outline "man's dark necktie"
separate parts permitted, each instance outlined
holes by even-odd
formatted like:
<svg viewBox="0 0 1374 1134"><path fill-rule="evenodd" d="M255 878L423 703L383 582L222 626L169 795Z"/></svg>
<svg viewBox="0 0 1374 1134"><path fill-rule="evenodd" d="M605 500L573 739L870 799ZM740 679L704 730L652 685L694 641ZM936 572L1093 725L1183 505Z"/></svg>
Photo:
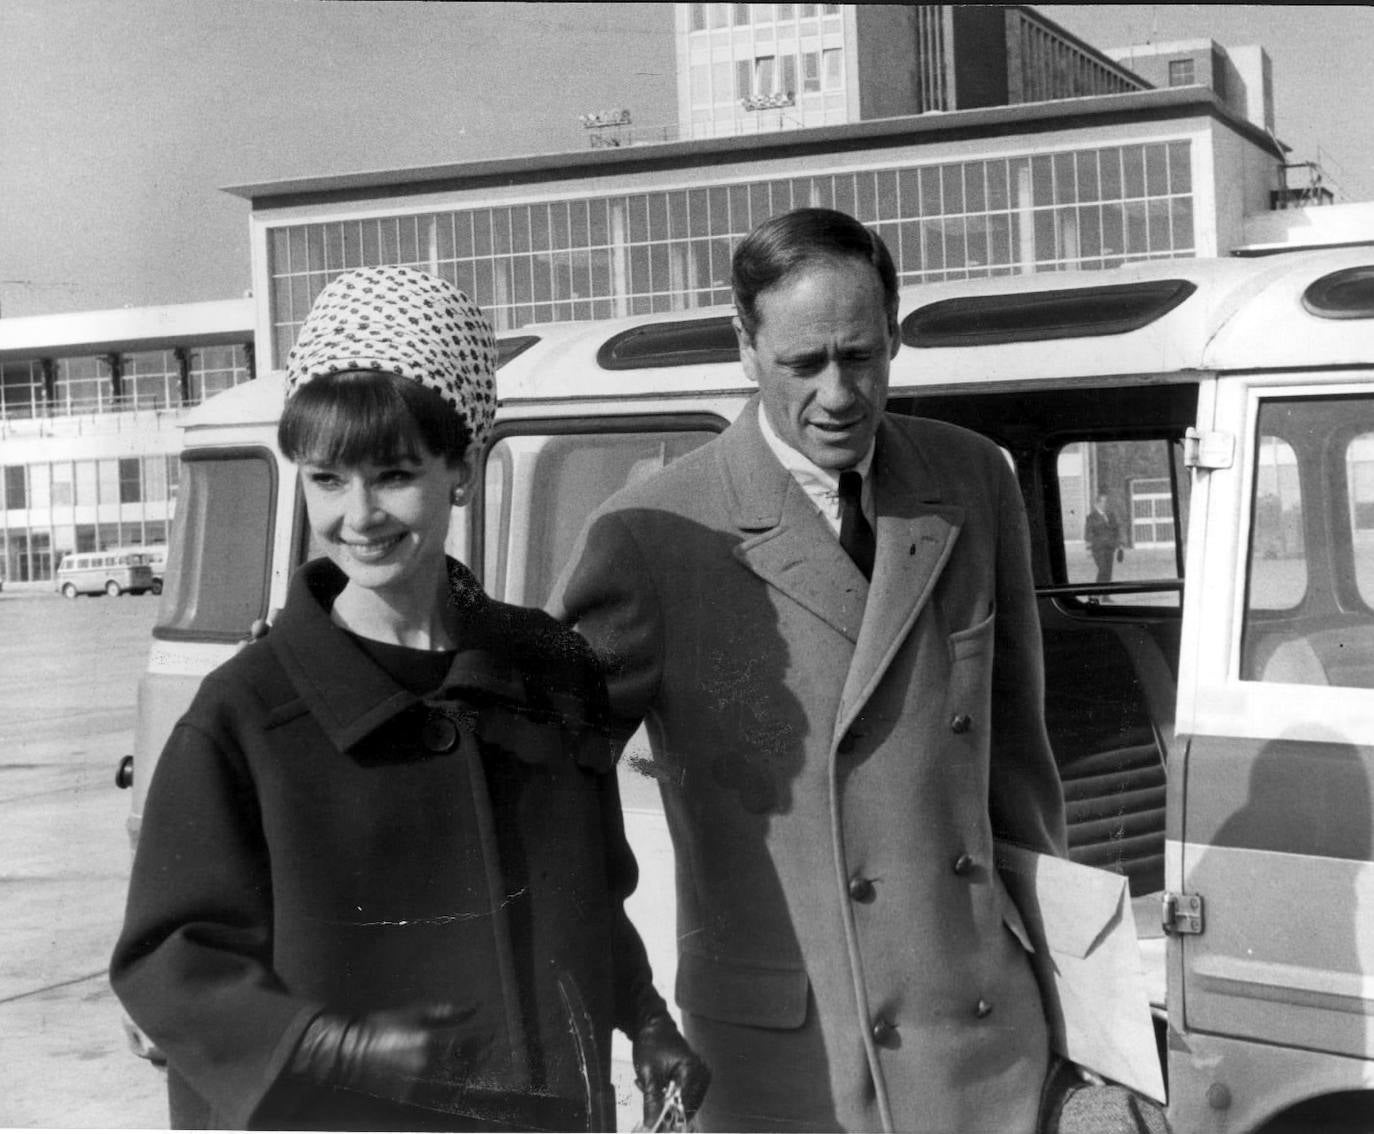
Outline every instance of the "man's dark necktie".
<svg viewBox="0 0 1374 1134"><path fill-rule="evenodd" d="M863 512L862 505L862 476L858 471L850 469L840 473L838 494L840 503L840 544L866 578L871 580L875 553L875 538L873 530Z"/></svg>

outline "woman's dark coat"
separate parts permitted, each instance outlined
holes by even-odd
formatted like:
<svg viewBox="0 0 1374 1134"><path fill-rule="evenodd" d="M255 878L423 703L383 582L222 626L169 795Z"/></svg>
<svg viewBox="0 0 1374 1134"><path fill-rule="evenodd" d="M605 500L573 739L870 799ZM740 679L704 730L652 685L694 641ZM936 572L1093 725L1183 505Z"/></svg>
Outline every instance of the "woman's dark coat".
<svg viewBox="0 0 1374 1134"><path fill-rule="evenodd" d="M651 978L642 945L621 909L637 874L624 834L610 750L598 725L605 692L585 644L542 614L494 602L461 565L450 562L450 600L459 610L461 647L439 692L423 698L403 689L330 620L329 608L346 580L331 563L317 560L299 572L272 631L211 674L168 741L151 786L131 883L125 926L112 960L111 982L132 1017L168 1056L173 1125L399 1129L597 1125L613 1119L609 1082L610 1030L627 1025ZM282 1074L304 1029L321 1010L356 1013L422 1001L476 1005L479 1025L497 1037L477 1075L454 1088L446 1113L408 1108L344 1091L308 1087Z"/></svg>

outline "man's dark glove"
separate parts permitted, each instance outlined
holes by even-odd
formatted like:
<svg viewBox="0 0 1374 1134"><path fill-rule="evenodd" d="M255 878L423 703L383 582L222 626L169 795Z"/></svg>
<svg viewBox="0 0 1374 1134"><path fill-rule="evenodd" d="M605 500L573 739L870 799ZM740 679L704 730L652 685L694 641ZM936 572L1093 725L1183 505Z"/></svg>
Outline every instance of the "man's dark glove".
<svg viewBox="0 0 1374 1134"><path fill-rule="evenodd" d="M638 1027L633 1037L632 1056L637 1085L643 1093L643 1125L645 1130L656 1130L667 1100L670 1085L676 1084L685 1120L690 1121L702 1103L711 1079L711 1071L685 1041L671 1017L662 1012L648 1016Z"/></svg>
<svg viewBox="0 0 1374 1134"><path fill-rule="evenodd" d="M490 1045L491 1036L473 1028L474 1009L439 1004L376 1012L350 1017L323 1012L308 1026L296 1048L289 1069L293 1076L318 1084L342 1088L402 1103L441 1109L461 1092L468 1076Z"/></svg>

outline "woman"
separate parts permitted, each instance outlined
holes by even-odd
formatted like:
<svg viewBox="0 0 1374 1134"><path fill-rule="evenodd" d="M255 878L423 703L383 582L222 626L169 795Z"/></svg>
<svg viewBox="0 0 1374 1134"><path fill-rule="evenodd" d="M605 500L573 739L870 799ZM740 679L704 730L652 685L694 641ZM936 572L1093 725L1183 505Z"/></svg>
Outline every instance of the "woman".
<svg viewBox="0 0 1374 1134"><path fill-rule="evenodd" d="M622 910L637 873L624 837L612 755L601 726L605 689L587 644L541 613L496 603L444 548L451 510L473 493L476 460L494 415L495 338L483 314L453 285L410 268L378 267L346 274L321 292L289 357L280 447L299 467L312 533L325 554L300 569L270 633L210 675L168 741L150 790L111 982L130 1014L167 1056L172 1126L380 1129L613 1128L608 1069L611 1027L630 1034L647 1115L673 1084L694 1107L708 1079L655 992L642 943Z"/></svg>

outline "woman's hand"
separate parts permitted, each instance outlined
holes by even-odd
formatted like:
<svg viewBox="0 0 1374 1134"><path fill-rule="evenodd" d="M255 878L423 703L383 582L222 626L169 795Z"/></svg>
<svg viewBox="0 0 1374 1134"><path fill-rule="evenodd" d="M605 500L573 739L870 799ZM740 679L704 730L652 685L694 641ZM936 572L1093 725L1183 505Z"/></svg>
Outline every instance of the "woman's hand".
<svg viewBox="0 0 1374 1134"><path fill-rule="evenodd" d="M685 1123L690 1122L703 1100L711 1079L710 1070L682 1037L671 1017L665 1013L653 1015L640 1025L633 1039L632 1056L637 1084L643 1093L643 1129L653 1131L667 1128L662 1122L670 1086L676 1085Z"/></svg>
<svg viewBox="0 0 1374 1134"><path fill-rule="evenodd" d="M307 1027L290 1064L292 1074L319 1084L339 1087L400 1102L440 1109L464 1087L471 1071L480 1063L492 1041L490 1033L473 1028L474 1008L434 1004L369 1013L351 1018L324 1012Z"/></svg>

